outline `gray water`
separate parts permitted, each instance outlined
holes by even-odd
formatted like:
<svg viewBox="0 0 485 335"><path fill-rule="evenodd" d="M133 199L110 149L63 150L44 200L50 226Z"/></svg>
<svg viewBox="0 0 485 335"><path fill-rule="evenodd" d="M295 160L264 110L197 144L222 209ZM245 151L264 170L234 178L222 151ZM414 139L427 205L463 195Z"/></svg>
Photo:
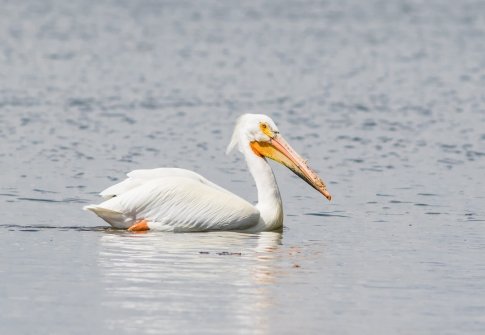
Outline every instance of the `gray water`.
<svg viewBox="0 0 485 335"><path fill-rule="evenodd" d="M0 1L0 159L0 334L139 334L182 333L205 334L485 334L485 1L476 1L212 1L90 1L5 1ZM252 202L257 200L255 186L240 154L224 155L236 117L245 112L267 113L276 121L284 137L321 173L335 199L330 203L284 167L273 165L285 204L285 226L282 232L259 233L135 234L109 229L104 222L80 207L98 201L97 192L122 179L132 169L171 166L191 169Z"/></svg>

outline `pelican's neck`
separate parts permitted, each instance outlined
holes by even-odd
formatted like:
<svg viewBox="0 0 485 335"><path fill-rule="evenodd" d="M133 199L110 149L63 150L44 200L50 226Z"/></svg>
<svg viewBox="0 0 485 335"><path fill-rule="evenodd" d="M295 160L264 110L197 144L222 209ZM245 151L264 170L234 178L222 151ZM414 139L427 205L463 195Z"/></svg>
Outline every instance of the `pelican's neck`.
<svg viewBox="0 0 485 335"><path fill-rule="evenodd" d="M250 171L255 181L258 192L258 202L256 206L260 212L260 220L259 225L264 225L264 230L272 230L280 228L283 222L283 209L281 196L272 170L265 158L257 156L252 150L248 144L243 150L243 153Z"/></svg>

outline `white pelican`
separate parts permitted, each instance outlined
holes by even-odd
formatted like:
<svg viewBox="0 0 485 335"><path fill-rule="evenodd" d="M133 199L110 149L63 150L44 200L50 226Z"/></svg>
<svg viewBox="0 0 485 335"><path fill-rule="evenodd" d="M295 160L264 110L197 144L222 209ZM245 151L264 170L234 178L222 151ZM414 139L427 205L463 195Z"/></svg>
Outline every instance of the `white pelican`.
<svg viewBox="0 0 485 335"><path fill-rule="evenodd" d="M258 190L258 203L254 205L209 181L195 172L176 168L161 168L145 170L136 170L129 173L127 179L104 190L99 194L107 200L98 205L85 206L84 210L90 210L114 227L134 231L150 230L184 232L226 230L231 230L253 232L268 231L281 228L283 221L283 210L281 196L272 170L265 157L283 164L331 201L331 197L324 183L299 155L290 147L280 134L273 120L266 115L256 114L244 114L237 121L227 153L237 146L245 158Z"/></svg>

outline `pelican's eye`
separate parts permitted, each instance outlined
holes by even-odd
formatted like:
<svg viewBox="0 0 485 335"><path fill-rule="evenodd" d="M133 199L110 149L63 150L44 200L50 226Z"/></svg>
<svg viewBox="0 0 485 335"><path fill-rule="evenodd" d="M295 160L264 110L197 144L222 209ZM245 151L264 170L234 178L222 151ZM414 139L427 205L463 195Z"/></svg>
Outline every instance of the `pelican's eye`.
<svg viewBox="0 0 485 335"><path fill-rule="evenodd" d="M260 128L263 133L269 137L272 138L276 135L275 134L271 129L267 123L260 123Z"/></svg>

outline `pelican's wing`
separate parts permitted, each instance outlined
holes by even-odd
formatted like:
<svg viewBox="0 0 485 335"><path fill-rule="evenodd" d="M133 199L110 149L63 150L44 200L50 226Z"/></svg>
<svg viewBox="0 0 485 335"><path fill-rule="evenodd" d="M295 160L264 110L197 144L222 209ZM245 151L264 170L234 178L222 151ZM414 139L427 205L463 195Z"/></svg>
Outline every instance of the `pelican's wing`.
<svg viewBox="0 0 485 335"><path fill-rule="evenodd" d="M155 178L98 205L85 206L85 209L92 211L116 228L127 228L140 219L145 219L149 222L149 226L151 230L180 231L241 230L250 228L258 223L260 214L254 206L241 198L225 190L218 189L194 179L182 177Z"/></svg>
<svg viewBox="0 0 485 335"><path fill-rule="evenodd" d="M107 199L118 196L135 188L145 183L155 179L170 177L180 177L189 178L215 188L228 192L224 189L208 180L195 172L189 170L177 168L156 168L154 169L145 169L135 170L127 174L128 178L102 191L100 194L103 198Z"/></svg>

